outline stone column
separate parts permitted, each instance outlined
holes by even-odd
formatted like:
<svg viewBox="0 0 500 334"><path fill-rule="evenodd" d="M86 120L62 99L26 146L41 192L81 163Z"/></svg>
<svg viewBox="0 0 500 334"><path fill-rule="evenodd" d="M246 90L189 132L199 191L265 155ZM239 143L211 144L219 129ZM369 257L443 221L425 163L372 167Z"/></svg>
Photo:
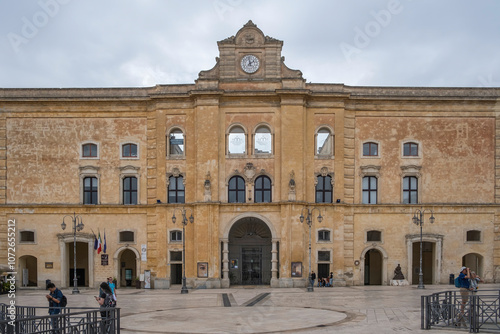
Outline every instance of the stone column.
<svg viewBox="0 0 500 334"><path fill-rule="evenodd" d="M272 242L272 252L271 250L272 255L271 264L272 264L271 271L272 275L271 282L271 287L279 287L279 281L277 277L278 269L278 253L277 244L279 240L277 239L273 239Z"/></svg>
<svg viewBox="0 0 500 334"><path fill-rule="evenodd" d="M228 239L222 239L223 245L223 277L221 281L221 287L224 288L229 288L230 284L229 275L229 252L228 247L229 243Z"/></svg>

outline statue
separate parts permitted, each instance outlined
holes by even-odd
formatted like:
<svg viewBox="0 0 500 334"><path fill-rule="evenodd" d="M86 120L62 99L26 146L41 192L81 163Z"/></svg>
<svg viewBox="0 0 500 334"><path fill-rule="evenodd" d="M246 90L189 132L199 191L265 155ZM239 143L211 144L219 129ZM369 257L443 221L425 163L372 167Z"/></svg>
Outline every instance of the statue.
<svg viewBox="0 0 500 334"><path fill-rule="evenodd" d="M403 280L405 279L403 274L401 270L400 264L397 264L399 265L395 268L394 272L394 276L393 280Z"/></svg>
<svg viewBox="0 0 500 334"><path fill-rule="evenodd" d="M211 189L210 172L207 172L206 179L204 183L204 190L205 188L204 195L204 199L206 202L210 202L211 200Z"/></svg>

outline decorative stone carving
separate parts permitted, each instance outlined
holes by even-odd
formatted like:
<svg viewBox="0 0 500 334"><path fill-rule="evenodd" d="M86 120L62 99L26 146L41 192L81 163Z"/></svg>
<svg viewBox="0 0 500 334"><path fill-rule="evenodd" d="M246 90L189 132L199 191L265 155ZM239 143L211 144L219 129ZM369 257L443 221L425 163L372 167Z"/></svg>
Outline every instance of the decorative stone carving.
<svg viewBox="0 0 500 334"><path fill-rule="evenodd" d="M247 179L247 182L251 182L255 176L256 172L256 170L255 166L251 163L247 163L245 167L244 168L244 174Z"/></svg>
<svg viewBox="0 0 500 334"><path fill-rule="evenodd" d="M207 172L206 178L204 182L204 201L206 202L210 202L211 200L211 179L210 172Z"/></svg>
<svg viewBox="0 0 500 334"><path fill-rule="evenodd" d="M381 166L369 165L365 166L361 166L359 175L362 177L367 176L374 176L378 178L380 177L380 172Z"/></svg>
<svg viewBox="0 0 500 334"><path fill-rule="evenodd" d="M296 184L294 178L295 178L295 174L293 170L292 170L290 174L289 189L289 193L288 200L291 201L295 201L296 199L296 192L295 187L296 189Z"/></svg>

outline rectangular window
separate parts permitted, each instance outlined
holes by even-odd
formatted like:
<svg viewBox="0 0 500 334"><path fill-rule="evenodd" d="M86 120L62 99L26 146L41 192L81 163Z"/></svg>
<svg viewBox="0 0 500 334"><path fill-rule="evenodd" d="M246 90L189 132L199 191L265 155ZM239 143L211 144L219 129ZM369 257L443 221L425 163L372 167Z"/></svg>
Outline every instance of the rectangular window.
<svg viewBox="0 0 500 334"><path fill-rule="evenodd" d="M123 180L123 203L126 204L137 204L137 178L133 177L125 177Z"/></svg>
<svg viewBox="0 0 500 334"><path fill-rule="evenodd" d="M374 176L367 176L363 178L362 204L376 204L377 202L377 178Z"/></svg>
<svg viewBox="0 0 500 334"><path fill-rule="evenodd" d="M418 158L418 145L417 143L409 142L411 143L406 143L404 144L403 155L406 156L417 156Z"/></svg>
<svg viewBox="0 0 500 334"><path fill-rule="evenodd" d="M97 198L98 192L97 194L98 188L98 181L96 177L88 177L84 178L84 204L98 204Z"/></svg>
<svg viewBox="0 0 500 334"><path fill-rule="evenodd" d="M182 252L178 251L171 251L170 254L170 261L173 262L182 261Z"/></svg>
<svg viewBox="0 0 500 334"><path fill-rule="evenodd" d="M318 261L330 261L330 252L328 251L318 251Z"/></svg>
<svg viewBox="0 0 500 334"><path fill-rule="evenodd" d="M411 177L404 177L403 180L403 203L406 204L417 204L418 202L418 181L417 177L409 176Z"/></svg>
<svg viewBox="0 0 500 334"><path fill-rule="evenodd" d="M318 240L321 241L330 241L330 231L325 230L321 230L319 231L318 232Z"/></svg>

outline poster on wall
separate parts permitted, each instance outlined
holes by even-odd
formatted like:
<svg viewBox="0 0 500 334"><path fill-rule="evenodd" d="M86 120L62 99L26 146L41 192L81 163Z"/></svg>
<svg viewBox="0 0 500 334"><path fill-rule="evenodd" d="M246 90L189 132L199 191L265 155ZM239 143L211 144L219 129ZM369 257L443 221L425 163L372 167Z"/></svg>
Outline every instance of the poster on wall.
<svg viewBox="0 0 500 334"><path fill-rule="evenodd" d="M198 277L201 278L207 278L208 276L208 263L206 262L198 262Z"/></svg>
<svg viewBox="0 0 500 334"><path fill-rule="evenodd" d="M147 246L146 244L142 244L141 247L141 261L147 261Z"/></svg>
<svg viewBox="0 0 500 334"><path fill-rule="evenodd" d="M151 287L151 272L150 270L146 270L144 273L144 283L145 281L144 288L146 289L150 289Z"/></svg>
<svg viewBox="0 0 500 334"><path fill-rule="evenodd" d="M302 277L302 262L292 262L291 269L291 276L294 277Z"/></svg>

